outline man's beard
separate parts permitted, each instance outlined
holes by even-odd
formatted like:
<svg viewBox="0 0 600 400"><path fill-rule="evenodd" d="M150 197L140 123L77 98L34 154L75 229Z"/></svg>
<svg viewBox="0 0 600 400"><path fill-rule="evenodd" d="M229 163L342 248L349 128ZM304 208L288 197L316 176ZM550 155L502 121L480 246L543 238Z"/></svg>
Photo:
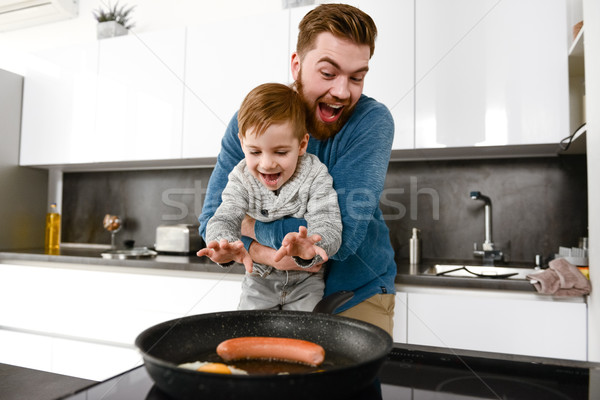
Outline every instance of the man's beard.
<svg viewBox="0 0 600 400"><path fill-rule="evenodd" d="M294 86L302 99L306 110L306 127L311 136L319 140L326 140L336 135L343 127L353 113L355 106L350 107L344 106L342 113L335 122L326 124L318 118L316 109L318 106L319 100L318 98L314 104L304 97L301 69Z"/></svg>

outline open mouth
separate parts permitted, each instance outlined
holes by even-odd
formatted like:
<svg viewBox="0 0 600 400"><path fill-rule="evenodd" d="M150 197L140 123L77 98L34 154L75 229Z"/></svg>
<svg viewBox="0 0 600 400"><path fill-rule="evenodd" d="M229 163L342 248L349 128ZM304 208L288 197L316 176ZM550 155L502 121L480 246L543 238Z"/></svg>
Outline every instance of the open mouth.
<svg viewBox="0 0 600 400"><path fill-rule="evenodd" d="M335 122L339 118L342 113L343 107L342 105L338 105L323 103L318 103L318 110L319 116L322 121L326 123L331 123Z"/></svg>
<svg viewBox="0 0 600 400"><path fill-rule="evenodd" d="M281 173L270 174L260 173L264 183L269 186L276 186L278 182L281 175Z"/></svg>

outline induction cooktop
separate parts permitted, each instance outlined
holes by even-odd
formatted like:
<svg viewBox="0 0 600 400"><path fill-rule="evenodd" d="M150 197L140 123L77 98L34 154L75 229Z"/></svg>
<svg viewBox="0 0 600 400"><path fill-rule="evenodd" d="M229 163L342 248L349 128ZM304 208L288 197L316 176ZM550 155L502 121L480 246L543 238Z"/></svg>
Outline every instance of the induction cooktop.
<svg viewBox="0 0 600 400"><path fill-rule="evenodd" d="M378 380L347 400L357 400L470 399L537 399L550 400L559 399L588 400L600 398L600 365L589 363L500 355L485 353L458 354L450 349L429 348L422 346L396 345L389 355L380 372ZM171 400L168 396L156 387L144 367L141 366L64 398L71 400L113 400L120 399Z"/></svg>

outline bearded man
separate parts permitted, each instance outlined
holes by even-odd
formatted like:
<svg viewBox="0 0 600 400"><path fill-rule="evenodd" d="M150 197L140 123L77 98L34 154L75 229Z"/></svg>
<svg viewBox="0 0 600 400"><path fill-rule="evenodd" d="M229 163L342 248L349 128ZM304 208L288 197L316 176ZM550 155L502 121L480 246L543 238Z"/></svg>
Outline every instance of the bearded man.
<svg viewBox="0 0 600 400"><path fill-rule="evenodd" d="M311 137L308 144L307 152L314 154L327 166L337 193L343 223L342 244L338 252L326 264L310 267L313 272L325 267L326 284L325 295L340 291L353 291L354 297L336 310L337 314L365 321L380 327L392 335L395 292L396 265L387 227L383 219L379 204L390 156L394 133L393 120L388 108L362 93L365 79L374 50L377 30L372 18L355 7L341 4L323 4L308 12L300 23L297 47L291 58L291 69L295 88L302 97L307 113L307 128ZM289 256L276 263L273 258L287 232L298 232L299 226L307 226L302 219L288 218L268 223L261 223L247 217L242 227L243 241L253 260L283 270L300 269ZM228 125L214 171L210 179L200 220L200 233L204 236L206 225L220 203L220 195L227 182L228 174L244 156L238 137L237 114Z"/></svg>

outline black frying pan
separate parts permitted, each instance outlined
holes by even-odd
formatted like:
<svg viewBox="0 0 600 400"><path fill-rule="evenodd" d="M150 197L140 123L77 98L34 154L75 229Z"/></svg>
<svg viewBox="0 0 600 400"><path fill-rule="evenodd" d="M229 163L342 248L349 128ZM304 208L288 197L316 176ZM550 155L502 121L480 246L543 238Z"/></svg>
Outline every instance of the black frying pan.
<svg viewBox="0 0 600 400"><path fill-rule="evenodd" d="M143 355L145 366L157 386L167 394L179 399L298 399L345 398L373 383L387 355L393 346L392 339L385 331L373 325L361 321L322 313L290 311L233 311L190 316L162 323L147 329L137 337L135 343ZM185 362L202 361L214 356L217 345L224 340L242 336L265 336L299 338L320 344L326 350L325 370L321 372L305 373L293 372L287 375L260 374L256 375L226 375L206 373L179 368L177 365Z"/></svg>

